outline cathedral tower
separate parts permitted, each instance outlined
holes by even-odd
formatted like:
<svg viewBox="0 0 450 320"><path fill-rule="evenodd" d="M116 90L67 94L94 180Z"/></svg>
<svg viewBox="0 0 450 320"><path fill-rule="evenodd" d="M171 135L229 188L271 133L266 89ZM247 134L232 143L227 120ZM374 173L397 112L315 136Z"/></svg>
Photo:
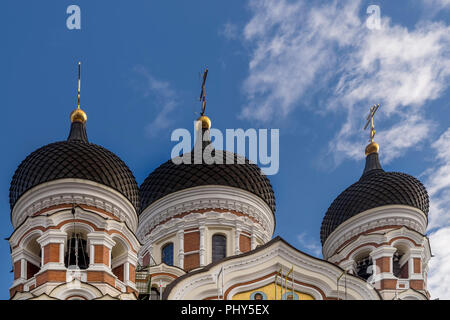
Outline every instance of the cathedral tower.
<svg viewBox="0 0 450 320"><path fill-rule="evenodd" d="M11 220L14 230L9 239L14 273L14 281L10 289L11 299L103 299L107 298L128 299L136 299L135 270L140 243L134 235L138 225L137 211L139 207L139 197L137 184L133 175L125 163L109 150L88 141L86 130L87 115L80 107L78 94L78 106L71 114L71 127L67 140L49 144L31 153L18 167L12 179L10 190Z"/></svg>
<svg viewBox="0 0 450 320"><path fill-rule="evenodd" d="M221 260L226 257L248 252L271 240L275 226L275 198L269 179L262 173L260 168L245 158L231 152L214 149L209 137L211 121L205 114L204 85L207 71L205 71L202 89L203 109L200 117L196 122L197 141L192 151L166 162L153 171L140 186L141 207L137 237L143 244L139 255L142 266L151 266L152 282L154 287L164 287L176 278L185 273ZM204 156L206 153L219 160L215 162ZM148 279L142 278L143 287ZM171 275L158 277L159 274ZM143 277L148 273L144 272Z"/></svg>
<svg viewBox="0 0 450 320"><path fill-rule="evenodd" d="M350 186L335 199L327 211L322 223L321 232L324 259L334 263L351 273L363 278L380 291L384 299L424 299L429 298L426 284L427 280L428 262L431 256L429 241L425 234L427 226L427 217L429 209L429 199L426 189L418 179L404 173L384 171L379 161L379 147L372 137L371 142L366 148L366 164L362 175L358 181Z"/></svg>

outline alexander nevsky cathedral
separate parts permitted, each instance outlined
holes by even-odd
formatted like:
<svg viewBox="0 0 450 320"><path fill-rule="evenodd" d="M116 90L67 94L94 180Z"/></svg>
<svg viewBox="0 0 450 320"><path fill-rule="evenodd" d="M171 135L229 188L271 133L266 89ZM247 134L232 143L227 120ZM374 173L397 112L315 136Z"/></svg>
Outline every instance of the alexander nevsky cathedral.
<svg viewBox="0 0 450 320"><path fill-rule="evenodd" d="M320 234L322 245L323 259L316 258L297 249L279 236L273 238L276 216L276 202L270 181L257 165L234 153L215 149L209 138L210 120L204 113L197 121L197 133L204 137L196 140L202 150L209 149L216 158L240 160L231 164L206 162L176 164L170 159L151 172L140 187L126 164L110 150L95 144L95 138L87 135L87 116L79 105L70 115L70 128L67 139L48 144L29 154L18 166L12 178L10 189L11 220L14 230L9 239L14 276L10 291L10 299L31 299L90 300L94 299L153 300L165 299L174 300L334 300L429 299L427 288L428 262L431 256L429 239L425 236L429 203L427 191L420 181L405 173L384 171L379 160L379 146L373 139L365 149L366 163L359 163L361 178L339 194L324 214ZM55 132L55 138L65 133ZM192 152L182 157L194 157Z"/></svg>

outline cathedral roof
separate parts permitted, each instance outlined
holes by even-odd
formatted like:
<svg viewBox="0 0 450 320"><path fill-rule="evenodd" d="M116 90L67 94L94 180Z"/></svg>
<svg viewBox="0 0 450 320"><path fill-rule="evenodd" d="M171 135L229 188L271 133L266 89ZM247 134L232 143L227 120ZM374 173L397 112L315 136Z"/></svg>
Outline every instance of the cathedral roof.
<svg viewBox="0 0 450 320"><path fill-rule="evenodd" d="M223 159L223 164L214 163L208 164L203 161L199 164L194 164L195 152L189 153L183 156L191 159L191 164L176 164L171 160L164 163L152 172L145 180L140 187L141 211L142 211L154 202L174 192L193 187L211 185L227 186L241 189L252 193L256 195L266 202L273 212L275 212L275 196L270 181L257 165L252 163L246 158L240 156L232 152L217 150L212 150L211 155L214 157L219 157ZM202 150L211 143L209 140L203 143ZM232 164L227 164L227 159L232 160Z"/></svg>
<svg viewBox="0 0 450 320"><path fill-rule="evenodd" d="M10 205L12 209L19 198L27 191L37 185L54 180L68 178L75 178L88 180L99 183L112 188L124 195L138 211L139 205L139 193L136 181L131 171L120 158L110 151L98 145L89 142L86 133L86 119L80 111L74 111L71 116L72 122L69 136L67 140L49 144L38 149L25 158L15 171L10 187Z"/></svg>
<svg viewBox="0 0 450 320"><path fill-rule="evenodd" d="M324 244L329 235L342 223L356 215L370 209L387 205L403 205L417 208L427 215L429 210L429 200L427 191L421 182L413 176L404 173L396 172L387 172L383 170L380 164L378 154L378 149L366 156L366 165L363 173L360 179L345 190L334 200L328 209L322 222L321 231L321 242Z"/></svg>

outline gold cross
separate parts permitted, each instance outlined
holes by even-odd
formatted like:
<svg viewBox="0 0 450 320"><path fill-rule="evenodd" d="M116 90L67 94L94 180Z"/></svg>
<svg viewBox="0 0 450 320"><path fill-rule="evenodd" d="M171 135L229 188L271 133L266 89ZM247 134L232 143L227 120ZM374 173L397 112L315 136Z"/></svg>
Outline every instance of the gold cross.
<svg viewBox="0 0 450 320"><path fill-rule="evenodd" d="M205 112L206 102L206 100L205 85L208 72L208 67L206 67L206 69L204 72L203 76L203 80L201 92L200 97L200 101L202 101L202 109L201 116L203 116Z"/></svg>
<svg viewBox="0 0 450 320"><path fill-rule="evenodd" d="M373 105L370 109L370 112L367 118L367 122L364 128L364 130L366 130L370 122L371 126L371 129L369 142L374 142L375 133L376 133L374 126L373 118L376 112L380 106L378 103L377 105Z"/></svg>
<svg viewBox="0 0 450 320"><path fill-rule="evenodd" d="M80 109L80 97L81 81L81 62L79 62L78 65L78 109Z"/></svg>

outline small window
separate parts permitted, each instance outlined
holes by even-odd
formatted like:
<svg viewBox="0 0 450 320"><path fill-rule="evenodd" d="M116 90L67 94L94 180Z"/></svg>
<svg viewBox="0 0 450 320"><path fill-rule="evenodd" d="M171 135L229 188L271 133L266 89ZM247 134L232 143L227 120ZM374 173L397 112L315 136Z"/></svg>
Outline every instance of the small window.
<svg viewBox="0 0 450 320"><path fill-rule="evenodd" d="M170 244L166 244L162 249L162 262L166 264L166 265L173 266L173 243L168 243Z"/></svg>
<svg viewBox="0 0 450 320"><path fill-rule="evenodd" d="M401 260L404 255L404 252L399 249L396 249L398 250L394 253L392 263L393 261L393 273L395 277L407 279L408 277L408 263L403 262L402 266L401 263L400 265Z"/></svg>
<svg viewBox="0 0 450 320"><path fill-rule="evenodd" d="M159 291L155 288L152 287L150 291L150 293L140 293L138 297L138 300L160 300L160 296Z"/></svg>
<svg viewBox="0 0 450 320"><path fill-rule="evenodd" d="M250 300L267 300L267 297L265 293L260 291L256 291L258 292L253 292L250 296Z"/></svg>
<svg viewBox="0 0 450 320"><path fill-rule="evenodd" d="M373 264L372 260L370 256L367 256L362 258L357 261L356 271L358 276L366 280L367 280L372 276L373 272Z"/></svg>
<svg viewBox="0 0 450 320"><path fill-rule="evenodd" d="M283 293L282 300L299 300L299 297L297 293L288 292L284 294Z"/></svg>
<svg viewBox="0 0 450 320"><path fill-rule="evenodd" d="M74 233L70 237L68 241L66 254L65 255L65 266L70 269L72 268L87 269L89 266L89 258L87 250L87 242L82 234Z"/></svg>
<svg viewBox="0 0 450 320"><path fill-rule="evenodd" d="M224 235L220 235L216 234L218 235L213 235L212 240L212 262L215 262L220 260L226 257L226 238Z"/></svg>
<svg viewBox="0 0 450 320"><path fill-rule="evenodd" d="M160 295L159 291L155 288L151 288L150 295L150 300L160 300Z"/></svg>

